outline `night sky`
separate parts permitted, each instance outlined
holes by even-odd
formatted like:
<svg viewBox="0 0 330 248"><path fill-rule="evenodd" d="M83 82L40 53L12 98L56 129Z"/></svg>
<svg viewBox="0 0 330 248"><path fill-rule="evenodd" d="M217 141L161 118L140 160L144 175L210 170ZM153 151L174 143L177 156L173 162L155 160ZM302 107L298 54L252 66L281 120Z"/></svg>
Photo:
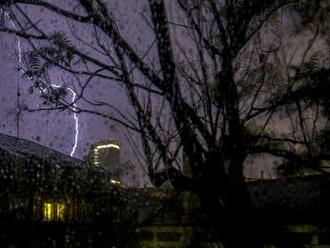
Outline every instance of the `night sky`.
<svg viewBox="0 0 330 248"><path fill-rule="evenodd" d="M33 93L32 95L28 93L28 88L31 84L28 79L24 78L22 74L19 70L21 66L18 60L18 38L12 35L0 33L0 71L1 75L0 82L0 100L1 104L0 119L0 132L17 136L16 116L17 110L17 86L19 85L21 94L19 100L22 107L35 108L42 107L38 92ZM74 145L75 131L75 121L72 114L66 111L63 112L53 111L30 112L22 110L19 123L19 136L39 143L69 155ZM122 143L121 156L121 163L130 160L135 164L137 168L133 173L139 178L143 177L143 173L131 150L131 147L126 140L127 130L115 123L109 121L104 118L89 114L79 114L79 128L78 145L74 156L81 159L88 154L90 145L100 140L110 138L117 139ZM129 111L129 107L123 99L127 98L123 94L122 89L110 82L98 79L96 79L88 90L87 94L91 99L95 99L113 103L118 107L124 111ZM137 21L134 17L141 18L141 13L136 10L144 7L139 5L141 2L136 3L136 8L130 8L130 4L121 3L121 6L114 0L114 8L117 8L116 14L132 12L130 15L121 15L123 18L119 24L131 41L135 41L139 42L145 37L141 37L141 29L145 29L145 24L138 27L131 25ZM51 30L59 30L70 33L68 23L64 20L60 20L46 11L38 12L37 19L43 21L41 25L51 32ZM55 71L52 75L55 83L62 85L64 80L70 81L69 76ZM88 30L73 25L78 35L88 39ZM21 38L21 44L22 52L26 51L26 42ZM75 6L68 4L65 8L75 8ZM35 11L35 9L25 9L29 14L29 11ZM144 50L144 45L140 48Z"/></svg>
<svg viewBox="0 0 330 248"><path fill-rule="evenodd" d="M0 79L0 101L1 105L0 118L0 132L13 135L17 133L16 121L17 105L17 85L20 84L20 103L31 108L41 107L41 102L37 92L31 95L28 92L28 88L31 84L22 74L19 70L21 66L18 62L17 36L0 33ZM19 129L20 137L35 141L39 143L69 155L74 145L75 127L75 122L72 115L66 111L62 112L32 112L22 111L20 116ZM142 55L145 51L149 51L147 58L151 62L156 60L154 48L149 49L154 40L153 34L145 17L149 17L147 3L139 0L123 0L119 1L111 0L114 15L121 33ZM126 139L127 130L117 124L100 117L88 114L79 114L79 130L78 145L74 156L81 159L88 154L90 145L100 140L110 138L117 139L122 143L121 156L121 162L132 161L136 168L131 174L141 178L146 176L141 166L136 159ZM113 104L124 112L130 112L129 103L121 88L109 80L95 79L86 92L88 97ZM35 14L36 8L23 9L39 22L41 27L50 32L57 30L70 33L69 21L59 18L47 11L38 9L38 15ZM176 27L172 28L172 36L175 43L179 42L181 47L189 50L190 45L183 37L185 32ZM71 26L79 37L88 42L94 42L90 40L92 30L74 24ZM54 70L51 76L54 82L60 85L65 81L70 81L73 77ZM167 1L169 18L175 22L180 22L181 18L175 11L176 9L172 1ZM61 3L61 7L80 13L73 1L56 1L56 4ZM26 50L26 42L21 39L22 53ZM272 172L270 168L266 168L263 160L262 165L270 176ZM260 167L259 163L254 163L255 168ZM85 46L86 53L90 52ZM250 171L256 171L253 167Z"/></svg>
<svg viewBox="0 0 330 248"><path fill-rule="evenodd" d="M1 34L0 44L1 46L1 76L1 105L0 132L16 135L17 129L16 124L17 102L17 85L19 82L21 95L20 100L21 104L25 105L31 108L41 106L41 101L38 97L38 93L31 95L28 92L29 83L27 79L23 78L22 73L18 70L19 66L17 59L17 38L5 34ZM38 112L28 112L23 110L21 116L19 128L20 133L20 137L37 141L45 146L49 146L66 154L70 154L74 140L74 127L75 122L72 114L65 112L44 111ZM109 138L121 139L121 138L115 130L115 126L102 118L91 115L81 114L79 117L79 141L77 149L74 157L82 158L88 151L90 144L100 139Z"/></svg>

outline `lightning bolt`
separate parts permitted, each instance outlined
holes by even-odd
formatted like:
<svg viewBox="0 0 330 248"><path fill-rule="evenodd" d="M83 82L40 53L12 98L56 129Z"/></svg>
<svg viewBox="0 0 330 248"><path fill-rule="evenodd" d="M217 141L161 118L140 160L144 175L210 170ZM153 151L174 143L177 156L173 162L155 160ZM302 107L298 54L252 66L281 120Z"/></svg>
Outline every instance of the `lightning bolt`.
<svg viewBox="0 0 330 248"><path fill-rule="evenodd" d="M75 102L76 98L76 92L69 87L65 88L70 91L72 95L73 111L73 116L75 123L75 129L74 144L71 151L70 155L72 158L76 150L78 142L79 128L79 119L76 112L77 106ZM51 87L55 88L59 88L63 86L59 85L51 84Z"/></svg>
<svg viewBox="0 0 330 248"><path fill-rule="evenodd" d="M79 130L79 119L76 112L75 111L77 110L77 106L75 102L76 98L76 93L72 88L68 87L65 89L69 90L72 95L73 116L73 118L75 123L75 127L74 144L71 150L70 155L72 158L76 150L78 144ZM18 59L20 66L22 63L22 54L21 41L19 36L17 36L17 45L18 55ZM17 29L15 23L7 12L3 12L5 15L9 20L12 26L16 31ZM62 87L61 85L51 84L51 87L55 88L59 88ZM19 70L23 73L25 72L23 68L22 68ZM31 80L33 79L28 78Z"/></svg>

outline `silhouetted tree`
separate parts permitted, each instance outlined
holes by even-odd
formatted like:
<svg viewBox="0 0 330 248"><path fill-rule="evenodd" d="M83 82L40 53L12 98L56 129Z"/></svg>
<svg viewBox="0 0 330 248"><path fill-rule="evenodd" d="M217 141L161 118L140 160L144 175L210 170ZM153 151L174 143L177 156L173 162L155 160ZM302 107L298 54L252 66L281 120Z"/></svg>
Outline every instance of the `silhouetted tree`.
<svg viewBox="0 0 330 248"><path fill-rule="evenodd" d="M75 113L93 113L110 119L139 134L150 179L156 187L169 180L177 190L194 192L200 197L201 203L217 225L222 217L220 209L229 209L242 218L242 211L253 207L242 171L247 160L266 153L279 160L281 171L292 174L304 168L322 172L329 158L329 133L329 56L315 45L318 40L325 41L321 47L327 50L329 39L325 26L328 22L319 7L327 5L326 1L277 0L273 1L259 0L178 0L169 2L160 0L145 1L146 7L142 8L141 24L148 26L150 40L137 41L125 34L125 25L116 14L115 2L80 0L69 4L53 3L42 0L10 0L2 4L2 19L0 31L15 34L27 40L30 50L24 53L25 65L24 74L32 83L31 92L36 89L44 101L45 110L68 110ZM128 112L111 101L91 100L87 92L100 79L113 83L126 95ZM47 10L45 15L51 13L57 18L67 21L69 28L45 25L33 14L40 9ZM53 71L71 74L75 82L61 87L52 87ZM182 151L187 158L191 173L187 175L181 172L181 155ZM73 104L69 99L73 90L77 94ZM303 35L308 38L303 39L306 45L298 39ZM10 15L11 22L5 20ZM295 49L287 49L290 44ZM292 30L288 34L285 29Z"/></svg>

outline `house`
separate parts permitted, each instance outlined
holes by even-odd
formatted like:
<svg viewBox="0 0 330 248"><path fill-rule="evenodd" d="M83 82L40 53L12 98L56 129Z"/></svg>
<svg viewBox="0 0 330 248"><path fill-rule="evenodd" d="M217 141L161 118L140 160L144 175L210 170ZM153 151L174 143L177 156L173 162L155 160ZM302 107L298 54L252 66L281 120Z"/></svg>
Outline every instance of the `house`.
<svg viewBox="0 0 330 248"><path fill-rule="evenodd" d="M248 187L254 207L251 211L245 213L250 215L246 220L250 220L245 234L257 240L258 247L269 248L299 248L330 248L330 217L329 213L330 205L330 177L326 175L315 175L311 176L249 182ZM203 211L200 207L197 197L190 193L186 192L179 194L169 190L165 195L161 190L154 189L154 196L158 190L160 197L151 197L150 190L148 201L146 196L141 197L140 206L136 208L138 212L139 226L137 230L139 247L151 248L156 247L222 247L221 239L203 224ZM232 216L225 213L223 223L230 223ZM239 234L232 233L236 238L240 238ZM149 206L144 206L147 201Z"/></svg>
<svg viewBox="0 0 330 248"><path fill-rule="evenodd" d="M68 156L34 142L0 133L0 234L0 247L8 247L13 244L19 247L141 247L149 248L154 247L208 247L221 246L221 238L214 234L205 223L205 212L201 207L197 196L188 192L179 193L167 188L124 188L111 183L111 174L102 168L89 165L83 161ZM303 248L330 248L330 176L326 175L318 175L248 182L248 187L254 208L248 212L250 221L246 231L247 236L251 234L262 248ZM224 214L223 223L230 223L232 216Z"/></svg>
<svg viewBox="0 0 330 248"><path fill-rule="evenodd" d="M322 175L317 175L279 179L273 180L250 183L249 188L254 205L259 217L261 227L265 228L263 236L264 247L270 247L274 248L287 247L330 248L330 218L329 214L330 204L330 177L327 173Z"/></svg>
<svg viewBox="0 0 330 248"><path fill-rule="evenodd" d="M25 139L20 139L4 134L0 134L0 173L1 195L3 199L7 198L7 201L2 201L2 211L17 211L27 205L32 204L29 208L33 211L33 217L41 219L45 221L78 220L77 216L82 214L79 210L81 204L86 204L88 198L95 194L104 195L113 189L110 180L111 175L107 171L87 165L82 161Z"/></svg>
<svg viewBox="0 0 330 248"><path fill-rule="evenodd" d="M22 242L19 247L24 243L24 247L41 247L55 245L62 248L69 237L71 242L98 246L102 240L106 240L109 245L113 245L116 241L103 238L98 234L102 231L114 232L114 220L119 218L120 201L118 192L118 186L111 183L111 174L106 170L89 165L83 161L69 156L34 142L4 134L0 134L0 234L0 247L6 247L15 242ZM110 237L106 232L102 232Z"/></svg>

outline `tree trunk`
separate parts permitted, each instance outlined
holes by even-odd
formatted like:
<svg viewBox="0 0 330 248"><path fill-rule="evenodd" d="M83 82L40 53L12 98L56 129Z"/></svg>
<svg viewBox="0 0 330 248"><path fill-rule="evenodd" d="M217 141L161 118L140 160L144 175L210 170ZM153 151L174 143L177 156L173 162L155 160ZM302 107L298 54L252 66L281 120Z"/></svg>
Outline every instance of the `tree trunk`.
<svg viewBox="0 0 330 248"><path fill-rule="evenodd" d="M212 231L217 239L224 244L225 248L253 247L257 247L256 225L251 225L258 222L253 217L253 204L246 184L243 177L242 170L234 170L229 174L225 173L224 166L219 165L219 156L215 156L207 161L209 162L214 162L206 164L207 168L203 177L203 181L199 195L202 207L206 216L206 228ZM238 159L230 162L232 164L239 163ZM243 165L236 164L237 167L242 168Z"/></svg>

